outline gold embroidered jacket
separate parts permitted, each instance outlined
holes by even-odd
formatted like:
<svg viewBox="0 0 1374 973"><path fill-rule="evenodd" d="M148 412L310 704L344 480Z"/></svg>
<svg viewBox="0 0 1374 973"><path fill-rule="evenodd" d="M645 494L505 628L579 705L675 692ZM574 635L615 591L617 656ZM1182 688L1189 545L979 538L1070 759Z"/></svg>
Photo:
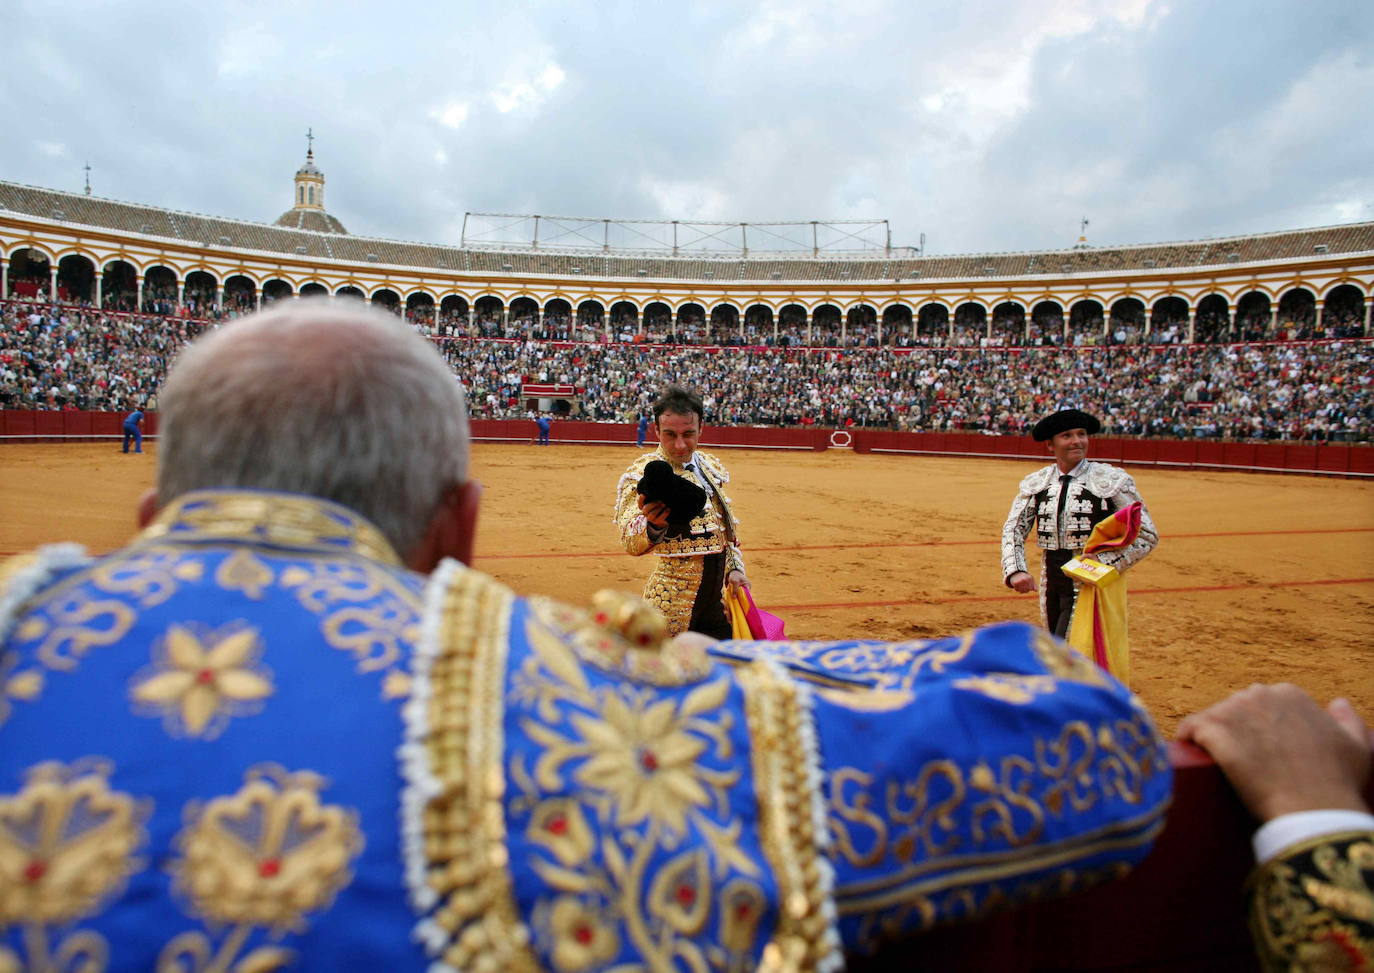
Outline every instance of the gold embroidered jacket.
<svg viewBox="0 0 1374 973"><path fill-rule="evenodd" d="M405 900L395 754L403 739L402 708L410 693L412 657L419 634L424 578L405 570L378 530L346 508L301 496L250 491L188 493L168 506L129 547L95 559L69 544L6 561L0 591L0 970L48 969L46 956L58 956L61 969L164 971L327 969L422 970L427 957L408 935L417 920Z"/></svg>
<svg viewBox="0 0 1374 973"><path fill-rule="evenodd" d="M696 451L695 458L713 488L708 491L708 501L701 515L691 521L686 530L667 537L655 544L650 540L647 521L639 510L637 486L647 464L655 460L671 462L660 449L637 458L618 480L614 520L625 552L637 556L652 553L661 558L646 582L643 597L661 610L668 619L670 635L685 631L689 623L702 575L701 556L721 552L725 554L725 577L733 570L745 571L744 562L738 543L737 525L729 498L723 490L730 478L723 464L712 454ZM693 474L673 464L676 474L691 479Z"/></svg>
<svg viewBox="0 0 1374 973"><path fill-rule="evenodd" d="M1374 969L1374 832L1358 831L1324 836L1292 847L1257 869L1251 880L1251 930L1262 965L1270 973L1303 973L1307 971L1353 971Z"/></svg>
<svg viewBox="0 0 1374 973"><path fill-rule="evenodd" d="M190 971L344 970L834 970L846 950L1120 871L1144 855L1161 822L1170 783L1162 742L1129 692L1039 629L1013 623L934 642L723 643L721 659L663 643L665 620L640 601L609 595L588 612L516 594L484 575L449 561L426 580L403 570L375 529L347 510L305 497L230 490L190 494L170 506L130 547L102 559L62 546L5 563L0 581L0 968Z"/></svg>

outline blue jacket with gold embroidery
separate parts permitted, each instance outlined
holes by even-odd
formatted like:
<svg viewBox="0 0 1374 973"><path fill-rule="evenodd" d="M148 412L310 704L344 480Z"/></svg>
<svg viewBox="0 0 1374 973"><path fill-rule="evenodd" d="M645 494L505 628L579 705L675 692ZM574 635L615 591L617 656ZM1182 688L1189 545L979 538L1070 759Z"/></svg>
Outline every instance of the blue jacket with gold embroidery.
<svg viewBox="0 0 1374 973"><path fill-rule="evenodd" d="M448 562L427 581L402 569L376 530L346 509L305 497L231 490L180 497L127 549L94 561L64 546L9 561L0 572L0 969L89 960L91 970L594 969L625 964L664 969L832 969L844 952L1118 870L1142 857L1160 823L1170 784L1160 741L1132 696L1091 664L1029 625L1005 625L934 643L723 643L714 657L657 642L653 612L627 605L589 612L514 594L485 575Z"/></svg>

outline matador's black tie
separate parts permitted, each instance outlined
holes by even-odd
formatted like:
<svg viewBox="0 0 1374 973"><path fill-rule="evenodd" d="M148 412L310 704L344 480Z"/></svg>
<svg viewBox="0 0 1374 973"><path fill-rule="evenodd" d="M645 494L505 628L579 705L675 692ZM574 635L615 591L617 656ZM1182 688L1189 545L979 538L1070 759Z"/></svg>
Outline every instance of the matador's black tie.
<svg viewBox="0 0 1374 973"><path fill-rule="evenodd" d="M1057 506L1056 515L1056 528L1057 536L1062 538L1063 534L1063 519L1069 486L1073 477L1069 474L1063 474L1060 478L1060 489Z"/></svg>

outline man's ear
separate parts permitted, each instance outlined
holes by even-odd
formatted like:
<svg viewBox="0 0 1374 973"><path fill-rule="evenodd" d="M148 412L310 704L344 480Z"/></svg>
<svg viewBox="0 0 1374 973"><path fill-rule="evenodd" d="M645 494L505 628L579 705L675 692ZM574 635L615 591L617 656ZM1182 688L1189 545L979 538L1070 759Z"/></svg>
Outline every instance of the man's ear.
<svg viewBox="0 0 1374 973"><path fill-rule="evenodd" d="M136 517L139 530L146 528L156 515L159 508L157 489L149 487L141 496L136 507Z"/></svg>
<svg viewBox="0 0 1374 973"><path fill-rule="evenodd" d="M428 573L445 558L455 558L466 565L472 563L476 526L481 494L481 485L472 479L446 491L417 546L406 559L407 566L420 573Z"/></svg>

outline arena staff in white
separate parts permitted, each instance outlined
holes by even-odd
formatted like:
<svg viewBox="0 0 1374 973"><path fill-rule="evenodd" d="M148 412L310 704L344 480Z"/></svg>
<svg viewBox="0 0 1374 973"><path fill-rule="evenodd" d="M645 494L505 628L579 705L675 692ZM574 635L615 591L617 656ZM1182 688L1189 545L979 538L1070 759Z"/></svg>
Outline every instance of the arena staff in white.
<svg viewBox="0 0 1374 973"><path fill-rule="evenodd" d="M1064 409L1042 419L1033 427L1032 435L1036 442L1046 442L1055 462L1022 479L1002 531L1001 561L1004 584L1023 594L1040 590L1042 619L1047 629L1062 637L1067 635L1076 595L1076 583L1062 572L1063 565L1082 550L1095 524L1141 498L1131 475L1111 465L1086 460L1090 436L1100 431L1100 422L1092 415L1076 409ZM1158 544L1158 534L1147 510L1142 509L1141 527L1136 541L1120 551L1104 552L1096 556L1102 563L1121 571L1145 557ZM1040 584L1028 573L1024 542L1033 529L1043 554Z"/></svg>

